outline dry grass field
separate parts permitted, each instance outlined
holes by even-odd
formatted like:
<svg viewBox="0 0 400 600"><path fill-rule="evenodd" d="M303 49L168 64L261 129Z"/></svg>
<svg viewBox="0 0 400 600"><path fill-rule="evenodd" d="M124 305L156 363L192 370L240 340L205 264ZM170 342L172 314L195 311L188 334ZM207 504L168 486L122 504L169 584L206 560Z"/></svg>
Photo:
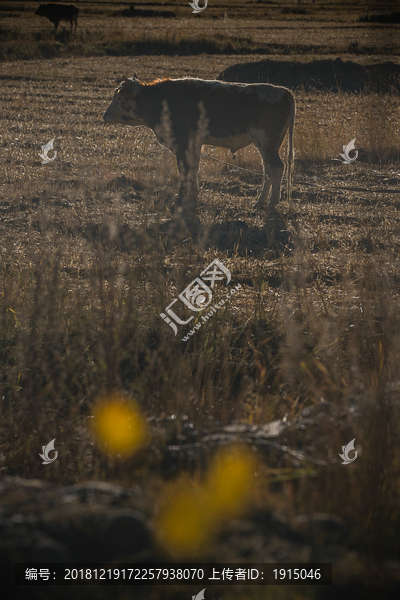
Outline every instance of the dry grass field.
<svg viewBox="0 0 400 600"><path fill-rule="evenodd" d="M199 216L202 228L197 238L179 234L165 200L179 185L175 158L157 143L151 130L105 125L102 117L123 74L149 81L157 77L214 79L230 65L269 58L304 62L323 57L369 64L400 60L400 24L370 22L359 17L397 10L393 2L210 2L206 10L196 17L185 2L166 2L160 8L176 12L176 18L130 18L119 15L130 3L81 3L76 37L63 22L54 36L52 23L34 15L38 2L10 2L0 4L0 531L0 558L11 561L5 539L42 510L44 528L75 518L47 500L46 490L99 481L121 485L133 494L127 506L140 510L154 531L161 557L208 562L332 562L334 578L331 587L207 587L206 598L314 599L398 598L400 555L400 315L400 98L397 89L333 93L326 89L294 90L296 103L294 192L290 206L283 191L279 211L269 219L253 208L262 182L260 156L253 146L238 152L234 160L227 150L204 146L199 175ZM181 327L176 337L159 315L216 257L227 267L240 291L185 343L190 326ZM121 407L137 406L128 419L146 422L147 439L126 457L92 426L104 401L113 397ZM67 593L72 598L188 598L202 588L160 586L134 591L128 585L105 590L99 586ZM28 501L15 476L42 481L42 491ZM54 437L58 459L44 466L37 453ZM343 147L356 137L357 159L347 166L339 160ZM354 437L358 457L351 465L344 465L338 455ZM29 598L62 598L63 589L30 588ZM54 137L55 161L42 166L38 153ZM177 518L190 539L168 532ZM325 517L326 531L304 525ZM236 449L226 464L220 449ZM216 286L215 301L223 299L226 289ZM123 409L114 422L124 424ZM157 3L142 6L159 10Z"/></svg>

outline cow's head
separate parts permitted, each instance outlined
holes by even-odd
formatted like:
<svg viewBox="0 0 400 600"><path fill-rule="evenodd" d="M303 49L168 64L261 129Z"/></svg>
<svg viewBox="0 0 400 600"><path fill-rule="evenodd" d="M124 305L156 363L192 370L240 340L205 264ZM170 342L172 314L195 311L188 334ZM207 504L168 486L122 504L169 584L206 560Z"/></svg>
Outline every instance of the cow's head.
<svg viewBox="0 0 400 600"><path fill-rule="evenodd" d="M117 123L135 126L142 124L143 122L135 111L135 99L138 92L143 85L139 80L135 74L133 78L128 79L124 76L124 80L121 84L115 91L113 99L103 117L106 123Z"/></svg>

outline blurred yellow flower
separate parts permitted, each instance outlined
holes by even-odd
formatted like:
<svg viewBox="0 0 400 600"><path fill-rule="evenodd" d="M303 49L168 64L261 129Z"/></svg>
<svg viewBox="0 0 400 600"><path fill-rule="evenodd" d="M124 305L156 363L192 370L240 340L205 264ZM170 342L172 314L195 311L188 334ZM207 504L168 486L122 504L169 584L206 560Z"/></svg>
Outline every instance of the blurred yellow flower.
<svg viewBox="0 0 400 600"><path fill-rule="evenodd" d="M184 554L189 551L192 552L201 547L207 542L209 535L208 517L204 510L203 500L201 490L196 491L191 488L189 484L180 484L175 490L164 508L157 522L157 529L159 533L160 540L168 551L174 554Z"/></svg>
<svg viewBox="0 0 400 600"><path fill-rule="evenodd" d="M195 490L188 484L180 483L172 493L156 525L161 543L173 554L183 555L188 552L192 554L202 550L204 546L218 530L226 519L233 518L241 513L249 502L253 489L254 473L258 467L256 461L250 452L236 448L226 448L217 452L211 465L204 484Z"/></svg>
<svg viewBox="0 0 400 600"><path fill-rule="evenodd" d="M121 396L117 394L113 394L103 399L95 409L93 427L94 433L99 443L103 445L106 451L115 454L120 454L124 457L132 454L138 450L146 443L147 433L146 423L138 408L132 401L128 402Z"/></svg>
<svg viewBox="0 0 400 600"><path fill-rule="evenodd" d="M223 518L231 518L237 515L244 509L250 498L250 494L252 490L252 484L254 480L254 473L257 469L256 459L247 451L236 448L224 448L217 453L214 459L207 476L205 484L205 488L207 495L208 510L218 519Z"/></svg>

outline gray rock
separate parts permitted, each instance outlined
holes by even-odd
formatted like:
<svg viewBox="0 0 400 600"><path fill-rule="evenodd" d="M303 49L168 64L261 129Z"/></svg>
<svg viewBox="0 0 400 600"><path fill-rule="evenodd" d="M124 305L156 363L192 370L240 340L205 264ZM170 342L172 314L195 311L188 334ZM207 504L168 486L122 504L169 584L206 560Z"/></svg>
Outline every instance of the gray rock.
<svg viewBox="0 0 400 600"><path fill-rule="evenodd" d="M52 563L73 562L74 560L67 548L62 544L51 539L43 539L41 542L37 543L32 552L32 560L35 562Z"/></svg>
<svg viewBox="0 0 400 600"><path fill-rule="evenodd" d="M322 513L314 513L316 514L302 515L298 516L294 521L294 526L295 530L312 540L315 544L326 546L330 544L343 543L346 539L348 534L345 523L342 519L336 516Z"/></svg>
<svg viewBox="0 0 400 600"><path fill-rule="evenodd" d="M108 519L101 527L98 533L99 540L105 545L109 554L109 559L120 559L129 555L135 555L152 548L153 544L152 534L141 513L132 509L125 509Z"/></svg>

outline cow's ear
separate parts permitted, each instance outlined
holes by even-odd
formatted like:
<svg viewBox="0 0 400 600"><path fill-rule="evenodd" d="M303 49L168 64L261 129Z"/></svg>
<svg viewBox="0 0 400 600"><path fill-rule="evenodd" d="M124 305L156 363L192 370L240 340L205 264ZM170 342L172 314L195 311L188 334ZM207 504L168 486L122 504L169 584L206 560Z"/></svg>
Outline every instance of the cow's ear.
<svg viewBox="0 0 400 600"><path fill-rule="evenodd" d="M137 80L139 80L136 74L137 73L134 73L134 77L133 78Z"/></svg>
<svg viewBox="0 0 400 600"><path fill-rule="evenodd" d="M125 77L127 76L123 75L123 79L125 83L128 83L130 81Z"/></svg>

